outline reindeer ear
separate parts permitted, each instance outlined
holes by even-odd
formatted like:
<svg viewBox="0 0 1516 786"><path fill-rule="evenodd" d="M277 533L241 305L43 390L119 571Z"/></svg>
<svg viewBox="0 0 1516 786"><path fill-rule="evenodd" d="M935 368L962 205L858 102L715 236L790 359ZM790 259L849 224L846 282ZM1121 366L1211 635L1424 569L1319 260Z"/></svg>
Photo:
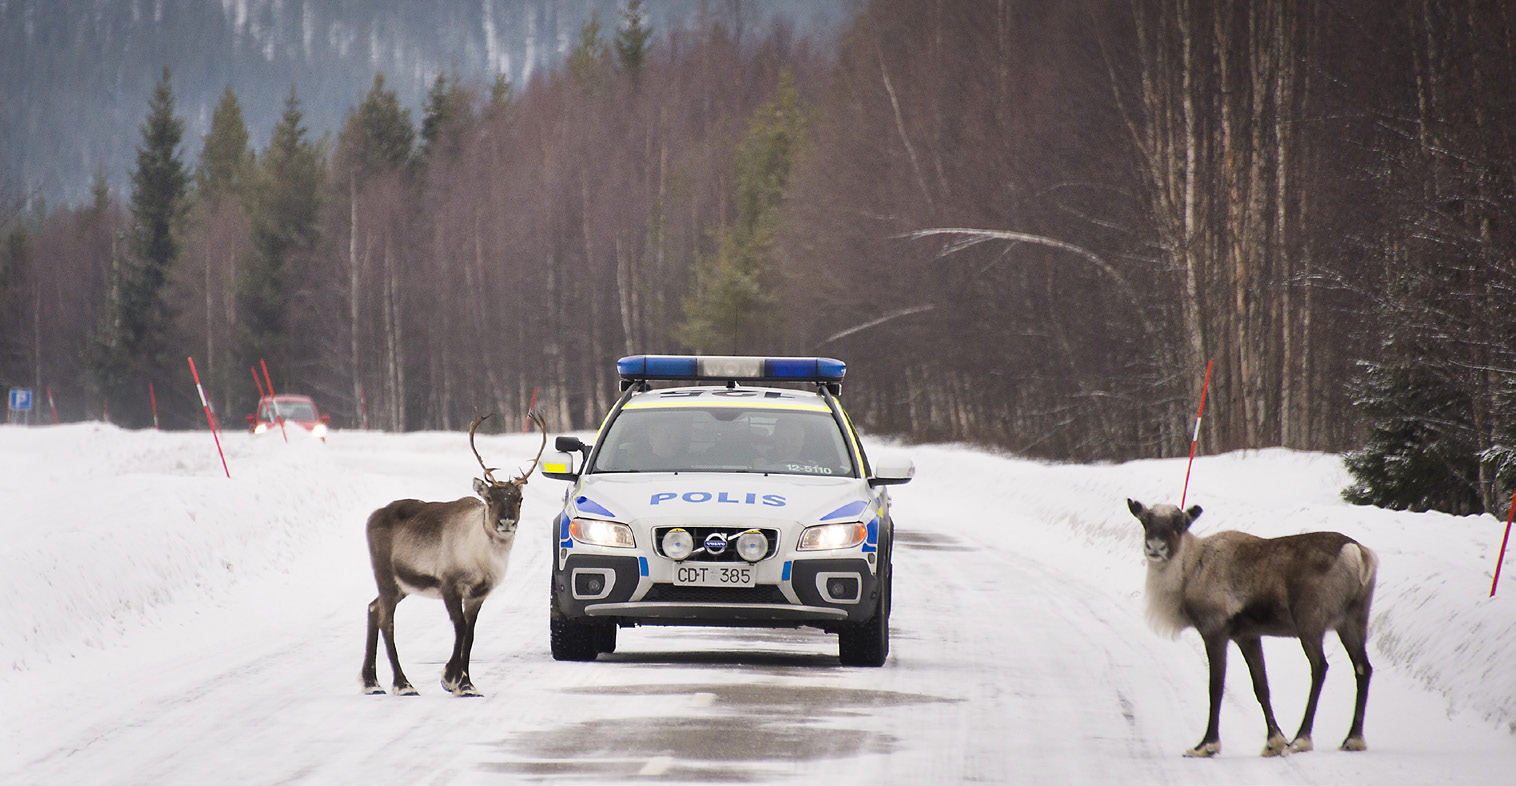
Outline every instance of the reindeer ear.
<svg viewBox="0 0 1516 786"><path fill-rule="evenodd" d="M1198 505L1193 505L1185 511L1188 517L1190 524L1199 517L1202 512L1202 508Z"/></svg>
<svg viewBox="0 0 1516 786"><path fill-rule="evenodd" d="M485 481L479 478L475 478L473 481L473 489L475 493L482 497L486 497L487 499L486 493L488 486Z"/></svg>
<svg viewBox="0 0 1516 786"><path fill-rule="evenodd" d="M1127 503L1129 509L1132 514L1140 518L1145 509L1141 502L1128 498Z"/></svg>

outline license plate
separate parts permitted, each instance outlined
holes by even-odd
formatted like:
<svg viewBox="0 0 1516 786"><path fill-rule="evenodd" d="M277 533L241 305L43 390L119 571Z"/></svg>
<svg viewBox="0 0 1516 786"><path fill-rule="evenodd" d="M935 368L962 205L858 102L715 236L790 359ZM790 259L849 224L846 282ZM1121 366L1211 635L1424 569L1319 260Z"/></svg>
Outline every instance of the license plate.
<svg viewBox="0 0 1516 786"><path fill-rule="evenodd" d="M745 564L687 563L674 566L674 584L678 586L721 587L755 587L755 568Z"/></svg>

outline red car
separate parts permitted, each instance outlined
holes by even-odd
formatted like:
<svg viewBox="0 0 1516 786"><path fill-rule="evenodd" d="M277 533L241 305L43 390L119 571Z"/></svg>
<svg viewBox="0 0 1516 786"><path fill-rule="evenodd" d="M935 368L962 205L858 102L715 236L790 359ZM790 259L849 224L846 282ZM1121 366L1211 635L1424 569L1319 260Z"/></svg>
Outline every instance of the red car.
<svg viewBox="0 0 1516 786"><path fill-rule="evenodd" d="M304 395L282 394L261 397L256 413L247 415L246 419L251 431L256 434L283 428L286 434L291 430L301 430L324 441L327 434L330 415L320 414L312 398Z"/></svg>

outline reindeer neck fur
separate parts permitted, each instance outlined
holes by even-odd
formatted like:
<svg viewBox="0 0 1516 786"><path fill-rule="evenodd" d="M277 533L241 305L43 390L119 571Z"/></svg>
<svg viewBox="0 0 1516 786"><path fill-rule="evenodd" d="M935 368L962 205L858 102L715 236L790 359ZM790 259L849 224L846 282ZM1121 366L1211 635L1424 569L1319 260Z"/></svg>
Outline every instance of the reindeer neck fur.
<svg viewBox="0 0 1516 786"><path fill-rule="evenodd" d="M1158 632L1175 637L1194 624L1185 613L1184 593L1187 576L1192 575L1200 556L1200 538L1187 531L1180 537L1177 552L1168 559L1161 562L1148 561L1145 587L1148 623Z"/></svg>

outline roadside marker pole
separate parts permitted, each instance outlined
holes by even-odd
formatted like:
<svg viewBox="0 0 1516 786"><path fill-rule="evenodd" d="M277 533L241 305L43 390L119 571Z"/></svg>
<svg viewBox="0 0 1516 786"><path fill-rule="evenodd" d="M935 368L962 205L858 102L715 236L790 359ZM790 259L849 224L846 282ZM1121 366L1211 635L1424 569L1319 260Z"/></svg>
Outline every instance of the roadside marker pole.
<svg viewBox="0 0 1516 786"><path fill-rule="evenodd" d="M230 475L212 415L210 407L205 395L192 357L188 357L187 361L192 372L197 390L204 409L208 424L211 430L227 478L230 479Z"/></svg>
<svg viewBox="0 0 1516 786"><path fill-rule="evenodd" d="M59 420L50 387L46 391L50 408L55 425L59 425Z"/></svg>
<svg viewBox="0 0 1516 786"><path fill-rule="evenodd" d="M530 399L528 410L528 414L523 429L523 433L530 433L533 424L531 419L530 414L534 409L538 396L539 390L539 386L534 386Z"/></svg>
<svg viewBox="0 0 1516 786"><path fill-rule="evenodd" d="M1513 493L1512 504L1496 564L1489 597L1494 598L1512 526L1512 522L1516 517L1516 493Z"/></svg>
<svg viewBox="0 0 1516 786"><path fill-rule="evenodd" d="M271 380L264 359L260 357L259 363L262 369L267 388L267 395L271 398L275 395ZM285 443L288 443L288 436L285 427L284 416L278 412L278 407L277 402L271 402L274 409L275 417L280 426Z"/></svg>
<svg viewBox="0 0 1516 786"><path fill-rule="evenodd" d="M1212 369L1213 361L1208 361L1207 369L1203 384L1195 425L1181 498L1180 508L1183 509L1187 495L1187 491L1190 475L1199 435L1207 391Z"/></svg>
<svg viewBox="0 0 1516 786"><path fill-rule="evenodd" d="M155 431L159 429L159 421L154 386L152 381L149 381L150 402L152 411L154 427Z"/></svg>
<svg viewBox="0 0 1516 786"><path fill-rule="evenodd" d="M262 381L259 377L255 367L250 366L250 372L257 388L260 399L266 395L264 389Z"/></svg>

